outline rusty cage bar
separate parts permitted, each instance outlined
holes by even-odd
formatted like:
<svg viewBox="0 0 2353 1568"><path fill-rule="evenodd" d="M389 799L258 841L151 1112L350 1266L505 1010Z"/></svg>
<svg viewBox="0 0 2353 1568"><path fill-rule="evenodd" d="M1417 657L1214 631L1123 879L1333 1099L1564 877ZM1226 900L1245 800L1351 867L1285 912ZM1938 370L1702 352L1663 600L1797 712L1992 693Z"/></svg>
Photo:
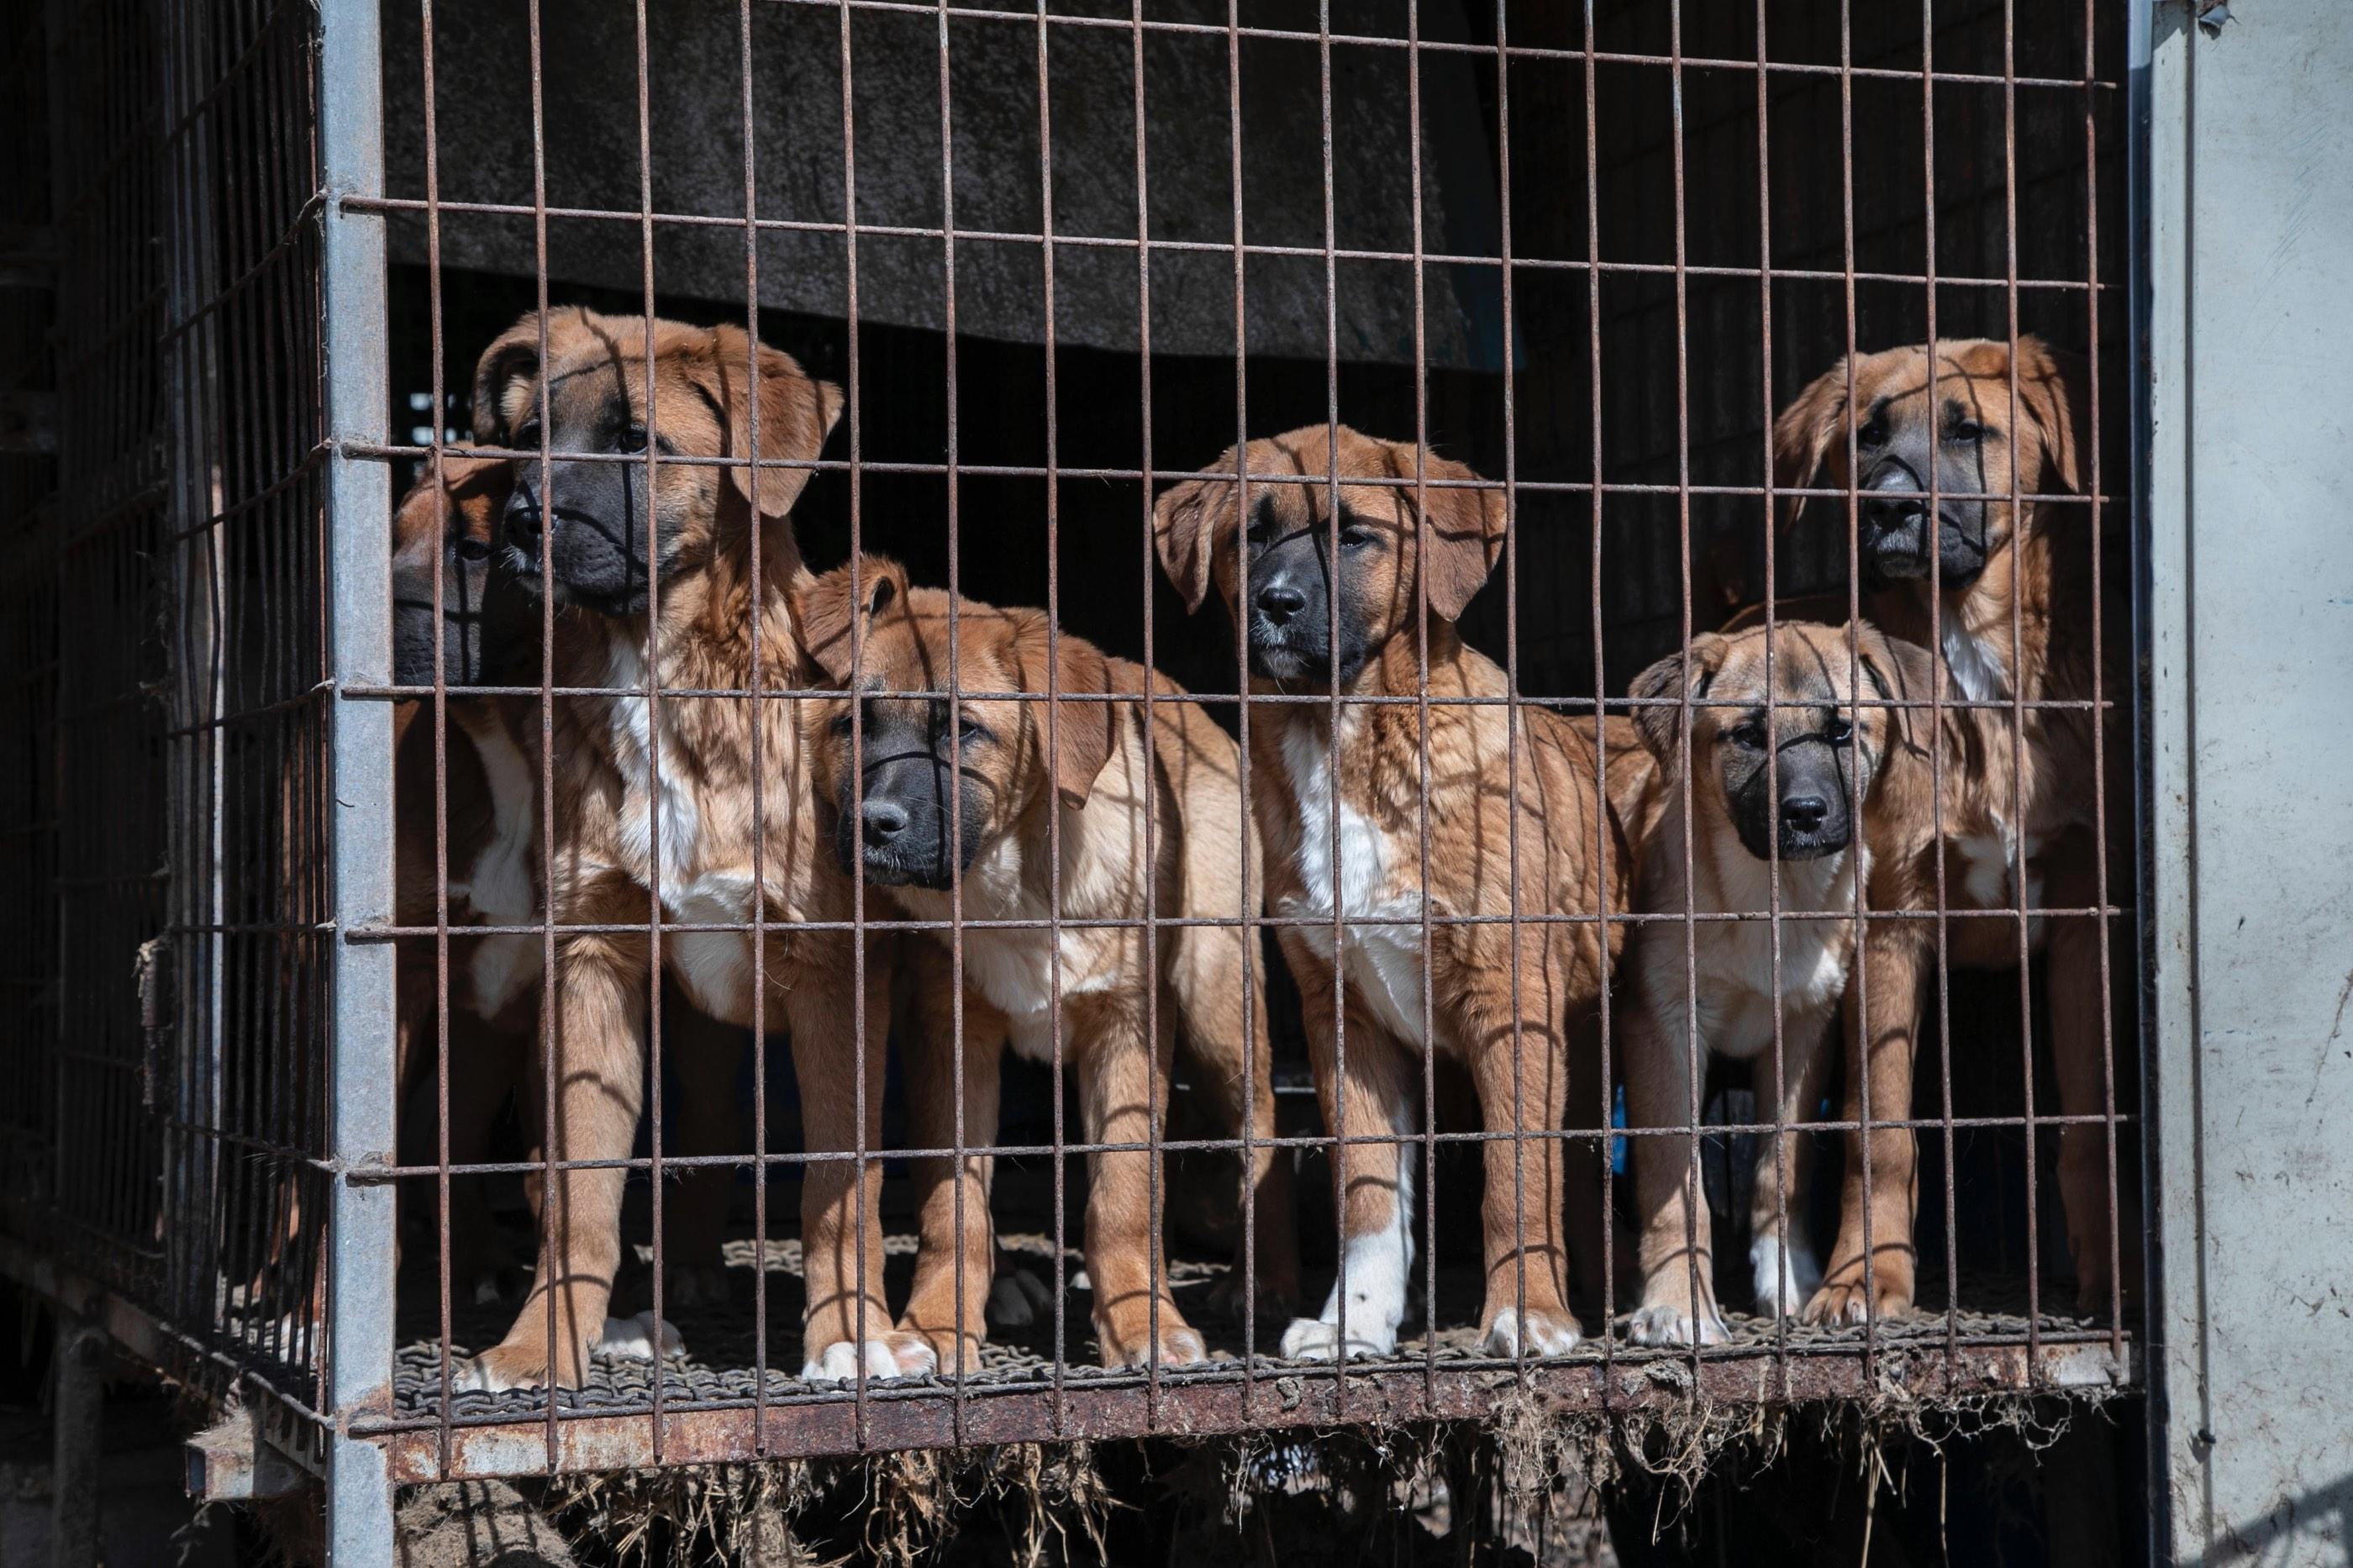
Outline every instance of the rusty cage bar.
<svg viewBox="0 0 2353 1568"><path fill-rule="evenodd" d="M1623 4L768 1L705 7L125 2L7 10L47 47L46 209L25 203L58 263L47 362L13 315L0 328L55 405L56 453L7 432L8 772L8 1062L36 1092L7 1113L6 1264L219 1400L329 1484L331 1539L351 1562L389 1561L391 1485L475 1477L1487 1415L1507 1384L1555 1413L2139 1388L2138 679L2132 629L2124 5ZM1784 847L1793 710L1838 747L1926 726L1925 885L1883 908L1851 855L1823 906L1791 905L1794 851L1758 852L1757 908L1714 910L1626 871L1712 850L1697 820L1714 710L1761 731L1762 835ZM1883 948L1920 966L1901 1060L1791 1031L1784 965L1818 928L1852 933L1845 1005L1867 1020ZM1921 531L1926 689L1875 684L1871 509L1897 502ZM1862 1228L1856 1321L1715 1310L1830 1237L1837 1147ZM1763 927L1760 1094L1704 1058L1700 957ZM923 737L940 887L890 887L864 868L903 719ZM1106 758L1141 758L1121 913L1074 868L1113 831L1061 789L1065 755L1103 735ZM1858 356L1923 342L1929 456L1894 485L1860 477L1885 437ZM1230 907L1187 903L1195 879L1179 751L1234 758ZM1314 544L1323 651L1279 677L1250 629L1294 527ZM1639 1166L1676 1149L1683 1338L1645 1310ZM2024 556L2031 514L2089 598L1961 610L1946 574ZM1745 605L1763 628L1762 698L1713 699L1689 661ZM1385 552L1422 562L1358 688L1341 667ZM1143 1359L1101 1366L1128 1259L1095 1226L1141 1237ZM918 1233L948 1252L948 1325L899 1326ZM1630 963L1680 963L1679 1023L1630 1025ZM608 610L559 563L559 530L605 540L621 595ZM1990 371L1959 343L2081 349L2075 405L2015 346ZM1161 510L1188 483L1208 516L1189 588ZM1822 376L1822 440L1793 470L1776 423ZM1042 777L1034 888L997 796ZM1819 613L1842 626L1808 680L1776 634ZM937 658L903 679L886 662L914 629L944 587ZM1225 932L1237 970L1198 999L1174 975ZM2065 492L2010 460L2063 421ZM2080 627L2081 691L2021 673ZM1555 994L1578 942L1598 967L1589 1021ZM1852 840L1892 812L1836 763ZM847 658L807 643L834 567ZM1675 1028L1674 1115L1636 1102ZM991 605L1042 606L1026 668ZM1598 899L1544 881L1571 835ZM1350 1228L1358 1184L1386 1191L1389 1230ZM1441 606L1468 516L1476 576ZM1398 443L1361 471L1344 425ZM1950 441L2004 463L1956 484ZM1384 776L1395 820L1342 797ZM1745 1218L1770 1163L1770 1235ZM847 1231L806 1236L787 1195ZM1240 1017L1211 1055L1209 1003Z"/></svg>

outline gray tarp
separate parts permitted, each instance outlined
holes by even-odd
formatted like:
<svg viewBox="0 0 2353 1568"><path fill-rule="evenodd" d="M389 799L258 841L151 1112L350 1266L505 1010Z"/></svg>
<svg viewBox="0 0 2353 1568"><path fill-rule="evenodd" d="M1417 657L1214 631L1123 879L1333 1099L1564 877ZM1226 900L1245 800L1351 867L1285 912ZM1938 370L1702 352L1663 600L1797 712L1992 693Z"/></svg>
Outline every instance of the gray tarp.
<svg viewBox="0 0 2353 1568"><path fill-rule="evenodd" d="M738 6L724 0L660 0L648 6L652 206L659 213L740 218L744 212L744 69ZM634 7L614 0L546 0L542 8L546 200L551 205L637 212L641 205ZM752 0L750 53L758 216L839 224L843 215L842 12L797 0ZM1037 25L950 12L950 103L956 228L1036 234L1042 219ZM529 205L533 195L529 35L522 0L436 5L437 148L443 199ZM858 215L865 224L939 227L944 170L937 14L859 10L850 28ZM1052 26L1048 36L1056 234L1132 238L1136 230L1134 34L1125 27ZM1150 226L1155 239L1228 243L1233 234L1228 39L1221 34L1147 32L1144 42ZM1313 41L1244 38L1240 54L1244 230L1248 243L1321 247L1324 228L1318 48ZM1340 44L1333 51L1334 206L1340 247L1409 252L1412 235L1406 50ZM1477 89L1493 57L1437 52L1422 61L1424 236L1430 252L1496 254L1496 180ZM1230 355L1234 347L1231 253L1155 250L1150 271L1155 352ZM956 246L955 308L960 330L1001 340L1040 341L1045 313L1039 245L966 239ZM1134 248L1058 247L1056 329L1062 343L1133 351L1138 344L1138 265ZM861 234L857 259L860 319L936 329L946 325L943 246L936 238ZM1321 359L1326 349L1323 258L1252 256L1247 274L1250 353ZM1343 360L1409 362L1413 356L1412 268L1402 262L1342 260L1337 267L1337 349ZM1428 362L1436 367L1498 368L1501 312L1496 267L1430 267L1426 276ZM426 191L421 40L416 0L385 5L387 190L399 197ZM762 232L757 283L764 306L838 317L848 313L846 246L840 233ZM746 293L743 228L659 225L655 285L663 296L739 301ZM550 223L549 274L554 281L638 289L642 237L637 222L556 218ZM534 264L529 217L445 214L444 265L529 275ZM1345 2L1335 6L1335 30L1402 34L1396 7ZM1314 10L1276 0L1245 0L1245 25L1314 27ZM1153 0L1149 19L1223 23L1217 0ZM1459 3L1423 5L1425 38L1466 37ZM394 223L396 258L424 259L422 222Z"/></svg>

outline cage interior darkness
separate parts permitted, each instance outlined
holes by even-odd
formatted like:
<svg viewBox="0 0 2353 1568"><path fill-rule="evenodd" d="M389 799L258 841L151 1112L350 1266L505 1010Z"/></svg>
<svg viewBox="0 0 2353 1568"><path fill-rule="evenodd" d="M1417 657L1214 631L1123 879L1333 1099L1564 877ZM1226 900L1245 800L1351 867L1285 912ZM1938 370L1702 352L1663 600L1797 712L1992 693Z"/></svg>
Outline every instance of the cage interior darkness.
<svg viewBox="0 0 2353 1568"><path fill-rule="evenodd" d="M1584 1407L1648 1397L1614 1369L1668 1361L1722 1399L1860 1394L1892 1344L1944 1392L2127 1378L2137 1196L2126 632L2119 7L1968 0L1878 5L1060 2L1028 11L863 0L553 9L384 5L381 189L323 191L300 10L228 7L166 49L164 160L186 195L146 308L163 310L171 471L70 527L51 635L104 654L0 699L67 744L158 758L97 794L13 771L75 947L171 933L162 1000L26 988L56 1114L8 1132L192 1343L276 1392L290 1420L334 1408L321 1329L333 1276L340 961L393 950L402 1058L396 1377L362 1423L407 1479L611 1458L638 1461L1483 1411L1499 1368ZM333 429L318 223L324 206L383 232L382 429ZM338 773L355 706L387 711L396 909L337 928ZM394 506L388 668L336 681L334 487L356 470ZM69 854L153 868L169 822L169 891L78 873ZM102 1113L121 1138L59 1136Z"/></svg>

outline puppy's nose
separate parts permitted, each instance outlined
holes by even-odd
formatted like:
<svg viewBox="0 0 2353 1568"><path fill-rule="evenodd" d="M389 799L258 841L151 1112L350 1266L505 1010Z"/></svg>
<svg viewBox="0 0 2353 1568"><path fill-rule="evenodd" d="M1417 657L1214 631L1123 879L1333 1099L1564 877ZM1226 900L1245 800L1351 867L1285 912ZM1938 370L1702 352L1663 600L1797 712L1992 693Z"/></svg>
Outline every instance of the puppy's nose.
<svg viewBox="0 0 2353 1568"><path fill-rule="evenodd" d="M1283 625L1305 608L1305 596L1300 589L1286 582L1278 581L1261 586L1256 595L1256 602L1261 613L1276 625Z"/></svg>
<svg viewBox="0 0 2353 1568"><path fill-rule="evenodd" d="M1806 832L1813 832L1820 827L1828 814L1828 801L1817 795L1800 795L1785 797L1780 804L1780 816L1784 826Z"/></svg>
<svg viewBox="0 0 2353 1568"><path fill-rule="evenodd" d="M863 839L871 847L880 847L889 844L906 829L909 824L909 815L903 806L889 800L871 799L863 804L861 820Z"/></svg>
<svg viewBox="0 0 2353 1568"><path fill-rule="evenodd" d="M1925 522L1927 509L1925 500L1915 497L1892 497L1867 500L1862 506L1863 520L1880 533L1892 533L1918 529Z"/></svg>

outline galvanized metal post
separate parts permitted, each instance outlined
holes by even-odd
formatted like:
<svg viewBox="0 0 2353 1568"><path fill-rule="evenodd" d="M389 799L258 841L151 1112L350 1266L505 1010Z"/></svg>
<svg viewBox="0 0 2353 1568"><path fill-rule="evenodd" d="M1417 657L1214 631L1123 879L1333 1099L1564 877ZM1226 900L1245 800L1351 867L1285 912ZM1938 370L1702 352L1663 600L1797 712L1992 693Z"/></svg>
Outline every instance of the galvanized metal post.
<svg viewBox="0 0 2353 1568"><path fill-rule="evenodd" d="M344 198L383 195L380 38L377 0L322 0L317 68L323 238L322 335L327 437L332 445L325 485L330 613L332 776L329 825L336 928L329 1039L330 1154L334 1164L327 1242L329 1398L335 1426L329 1453L328 1551L335 1568L391 1568L395 1556L392 1495L383 1447L350 1435L353 1418L389 1408L393 1350L395 1190L354 1177L395 1156L396 1071L394 952L387 943L353 942L353 930L389 922L394 913L394 822L391 708L384 700L346 699L348 688L390 680L389 479L381 464L346 455L350 443L381 441L389 426L385 226L382 215L348 210Z"/></svg>

